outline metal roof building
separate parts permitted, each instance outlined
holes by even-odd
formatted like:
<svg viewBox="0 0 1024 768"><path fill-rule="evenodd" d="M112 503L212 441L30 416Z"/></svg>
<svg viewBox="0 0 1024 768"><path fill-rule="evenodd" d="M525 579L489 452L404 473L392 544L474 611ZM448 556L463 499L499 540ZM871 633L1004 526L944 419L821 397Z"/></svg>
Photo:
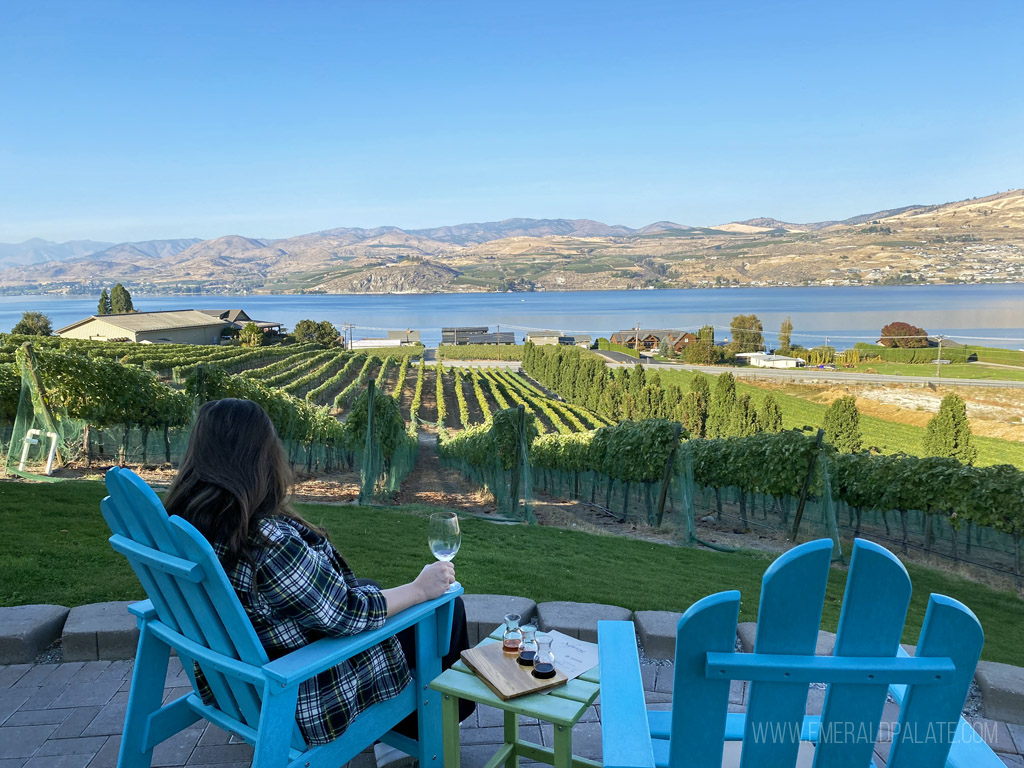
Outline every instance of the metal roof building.
<svg viewBox="0 0 1024 768"><path fill-rule="evenodd" d="M587 334L566 334L559 331L531 331L526 334L524 341L532 343L536 345L574 345L589 348L592 343L592 337Z"/></svg>
<svg viewBox="0 0 1024 768"><path fill-rule="evenodd" d="M118 340L153 343L219 344L222 331L233 325L228 321L201 311L189 309L107 315L94 315L58 330L60 337L104 341Z"/></svg>
<svg viewBox="0 0 1024 768"><path fill-rule="evenodd" d="M470 342L470 337L482 335L488 333L488 327L443 327L441 344L456 344L461 345L478 342Z"/></svg>

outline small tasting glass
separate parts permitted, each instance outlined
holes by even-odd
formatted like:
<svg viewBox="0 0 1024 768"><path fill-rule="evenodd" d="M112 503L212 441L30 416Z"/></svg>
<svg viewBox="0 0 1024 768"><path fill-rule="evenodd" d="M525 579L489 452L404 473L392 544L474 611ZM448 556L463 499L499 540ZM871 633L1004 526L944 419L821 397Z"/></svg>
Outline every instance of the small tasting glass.
<svg viewBox="0 0 1024 768"><path fill-rule="evenodd" d="M522 616L513 613L505 616L505 628L502 639L503 649L504 653L515 656L519 653L523 640L523 633L519 623Z"/></svg>
<svg viewBox="0 0 1024 768"><path fill-rule="evenodd" d="M556 672L555 667L555 656L551 649L552 639L547 636L537 637L538 648L535 659L533 676L539 679L549 679L555 676Z"/></svg>
<svg viewBox="0 0 1024 768"><path fill-rule="evenodd" d="M520 665L532 667L534 665L536 654L538 647L536 635L537 627L532 624L526 624L521 627L523 634L523 639L518 661Z"/></svg>

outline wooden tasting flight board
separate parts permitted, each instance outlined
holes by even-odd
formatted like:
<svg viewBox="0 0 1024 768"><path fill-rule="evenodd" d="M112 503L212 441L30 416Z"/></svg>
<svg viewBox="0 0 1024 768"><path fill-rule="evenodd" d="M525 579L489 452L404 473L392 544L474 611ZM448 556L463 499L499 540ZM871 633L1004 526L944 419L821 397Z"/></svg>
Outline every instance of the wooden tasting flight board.
<svg viewBox="0 0 1024 768"><path fill-rule="evenodd" d="M507 700L558 686L567 682L567 677L557 669L554 678L539 679L532 676L532 667L520 665L516 656L505 655L500 642L481 645L461 652L462 659L493 692L503 700Z"/></svg>

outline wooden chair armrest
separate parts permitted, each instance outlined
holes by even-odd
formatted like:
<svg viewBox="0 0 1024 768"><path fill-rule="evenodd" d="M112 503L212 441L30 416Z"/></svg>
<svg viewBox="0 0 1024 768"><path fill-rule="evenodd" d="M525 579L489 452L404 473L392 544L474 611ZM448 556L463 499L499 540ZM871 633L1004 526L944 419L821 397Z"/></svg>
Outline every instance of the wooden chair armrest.
<svg viewBox="0 0 1024 768"><path fill-rule="evenodd" d="M633 623L629 621L598 621L598 638L601 681L603 761L605 768L654 768L655 764Z"/></svg>
<svg viewBox="0 0 1024 768"><path fill-rule="evenodd" d="M439 598L413 606L390 618L378 629L364 631L354 635L334 638L323 638L264 665L263 670L269 679L286 687L298 684L364 651L403 630L424 620L453 601L464 590L460 588L446 593Z"/></svg>

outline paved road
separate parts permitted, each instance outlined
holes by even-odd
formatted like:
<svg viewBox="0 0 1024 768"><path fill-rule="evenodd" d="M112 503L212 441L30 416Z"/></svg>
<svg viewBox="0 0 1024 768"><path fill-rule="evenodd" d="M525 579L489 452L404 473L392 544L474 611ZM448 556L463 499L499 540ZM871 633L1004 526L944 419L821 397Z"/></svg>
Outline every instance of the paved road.
<svg viewBox="0 0 1024 768"><path fill-rule="evenodd" d="M624 363L630 365L634 365L638 362L637 358L631 356L620 352L605 350L594 350L595 353L612 363Z"/></svg>

